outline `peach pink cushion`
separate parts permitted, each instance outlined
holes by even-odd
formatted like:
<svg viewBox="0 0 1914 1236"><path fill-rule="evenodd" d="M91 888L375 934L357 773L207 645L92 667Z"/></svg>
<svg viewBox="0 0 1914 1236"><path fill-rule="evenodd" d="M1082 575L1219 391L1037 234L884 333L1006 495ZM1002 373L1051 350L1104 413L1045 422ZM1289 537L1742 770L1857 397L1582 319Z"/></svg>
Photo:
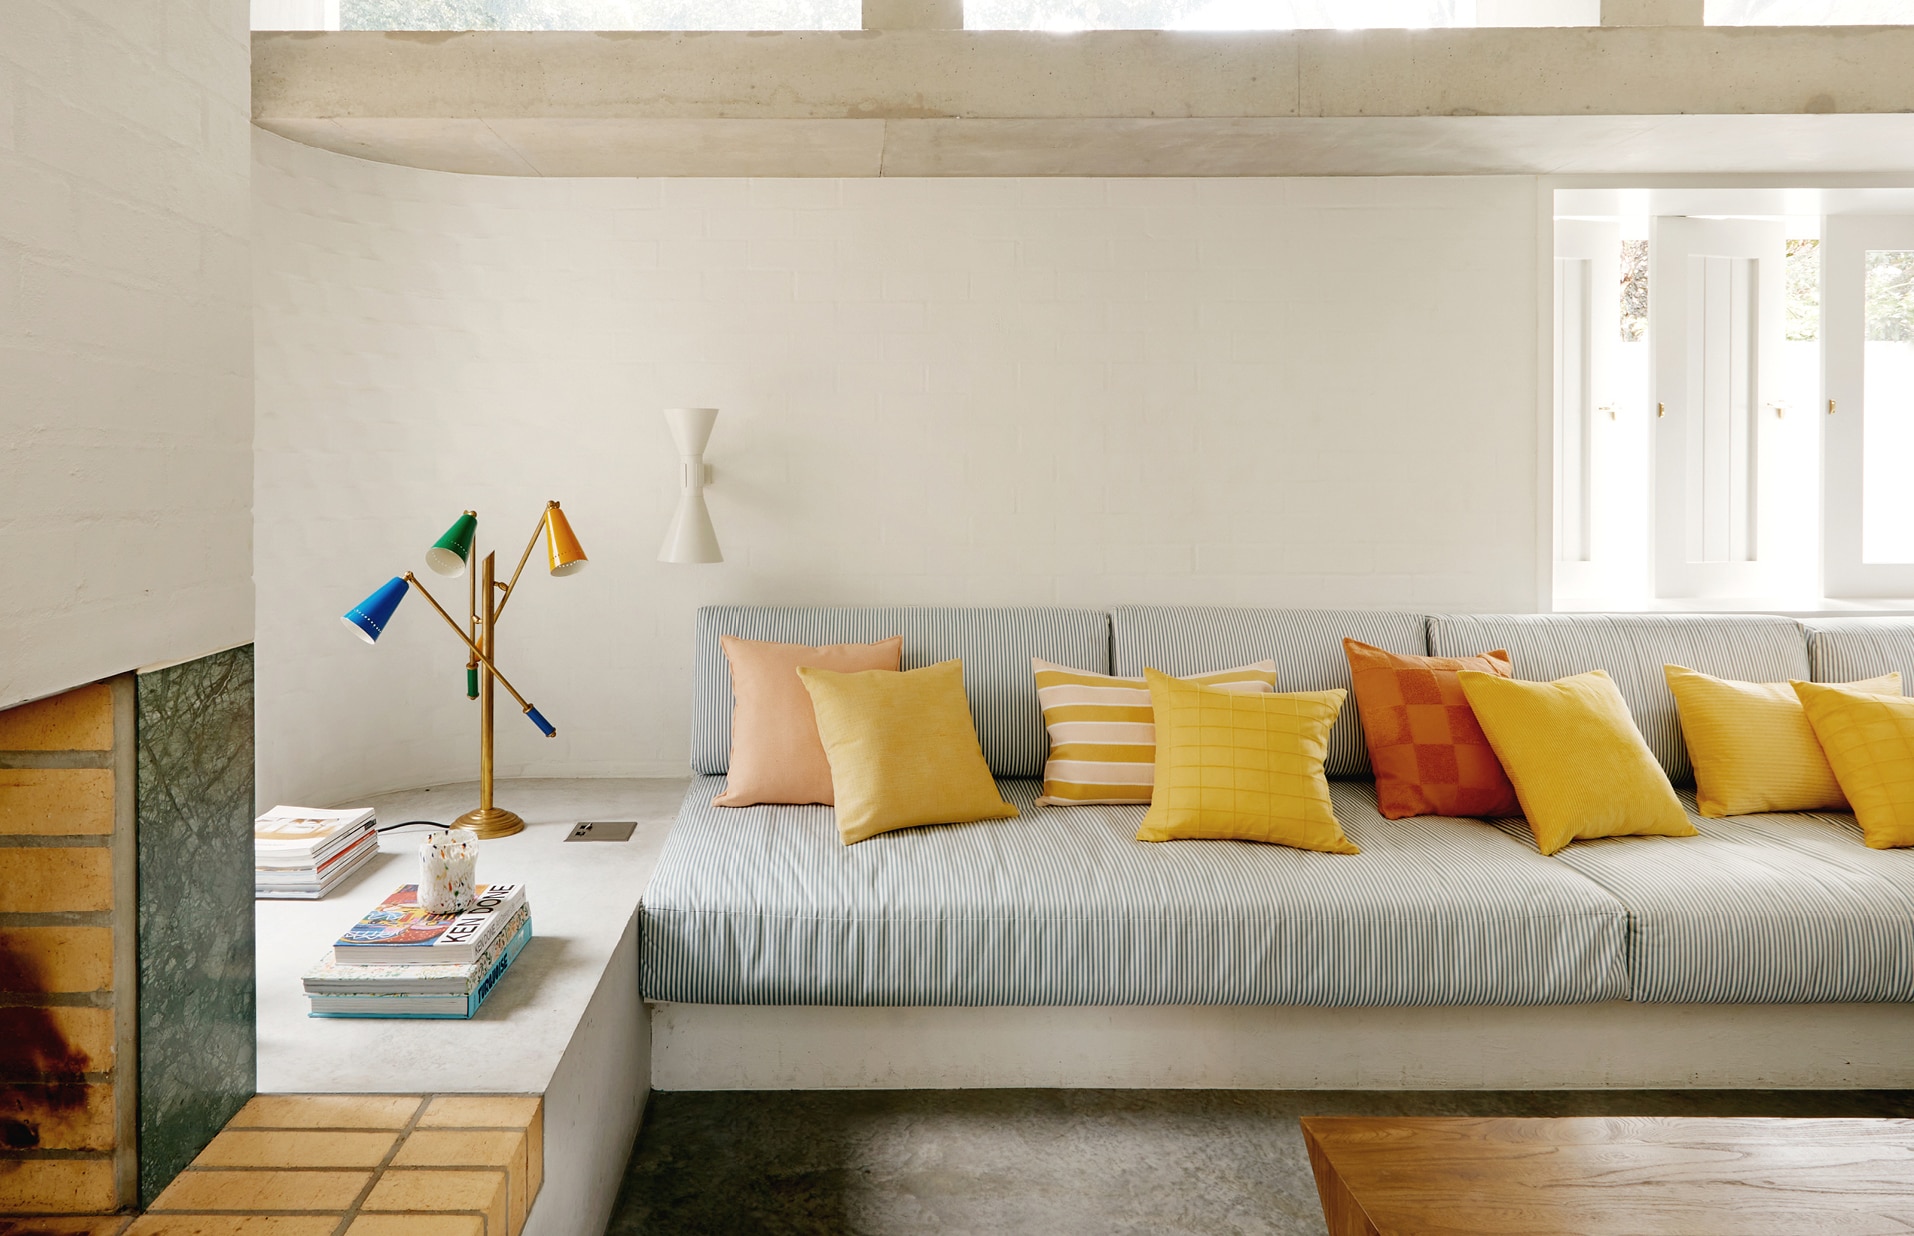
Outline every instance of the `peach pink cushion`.
<svg viewBox="0 0 1914 1236"><path fill-rule="evenodd" d="M713 800L717 806L740 807L765 803L834 805L831 771L817 728L812 700L796 672L799 665L846 673L874 670L900 670L902 636L867 644L820 646L754 641L723 635L721 644L730 666L734 706L726 792Z"/></svg>

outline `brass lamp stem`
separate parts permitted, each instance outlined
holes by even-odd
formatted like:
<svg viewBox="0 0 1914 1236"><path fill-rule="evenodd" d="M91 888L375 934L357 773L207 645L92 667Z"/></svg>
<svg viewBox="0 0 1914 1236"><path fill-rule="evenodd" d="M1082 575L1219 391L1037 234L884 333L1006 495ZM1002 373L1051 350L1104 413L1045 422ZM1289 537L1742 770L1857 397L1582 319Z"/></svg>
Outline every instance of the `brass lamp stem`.
<svg viewBox="0 0 1914 1236"><path fill-rule="evenodd" d="M556 501L548 501L547 507L543 509L531 535L510 579L503 587L503 595L499 600L494 616L494 620L502 614L514 591L521 574L529 559L531 553L536 546L540 534L544 529L545 511L556 505ZM489 596L491 592L489 585L486 590Z"/></svg>
<svg viewBox="0 0 1914 1236"><path fill-rule="evenodd" d="M467 647L477 663L497 679L523 708L529 711L531 706L493 665L488 652L472 641L416 577L409 571L402 576L410 586L421 593Z"/></svg>

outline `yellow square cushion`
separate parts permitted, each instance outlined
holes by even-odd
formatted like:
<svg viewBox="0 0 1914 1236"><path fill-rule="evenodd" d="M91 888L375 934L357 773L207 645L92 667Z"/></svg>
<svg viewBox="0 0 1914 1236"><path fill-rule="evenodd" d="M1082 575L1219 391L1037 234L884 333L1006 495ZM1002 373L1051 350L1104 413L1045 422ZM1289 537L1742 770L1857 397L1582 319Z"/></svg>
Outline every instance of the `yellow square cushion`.
<svg viewBox="0 0 1914 1236"><path fill-rule="evenodd" d="M1201 685L1146 669L1156 730L1154 797L1136 836L1141 841L1206 838L1257 841L1341 854L1358 854L1335 817L1323 768L1329 734L1347 693L1342 689L1280 694L1250 694Z"/></svg>
<svg viewBox="0 0 1914 1236"><path fill-rule="evenodd" d="M1688 836L1697 835L1668 780L1636 726L1619 691L1605 672L1597 670L1547 683L1520 681L1478 671L1461 671L1458 676L1468 702L1510 780L1541 853L1554 854L1574 840L1629 835Z"/></svg>
<svg viewBox="0 0 1914 1236"><path fill-rule="evenodd" d="M1868 847L1881 849L1914 846L1914 700L1864 691L1848 686L1796 682L1792 684L1841 788L1851 805Z"/></svg>
<svg viewBox="0 0 1914 1236"><path fill-rule="evenodd" d="M959 823L1017 817L1017 809L1002 799L981 750L964 691L961 661L955 659L912 671L837 672L808 666L795 668L813 702L819 735L828 759L840 837L848 845L886 831L934 823Z"/></svg>
<svg viewBox="0 0 1914 1236"><path fill-rule="evenodd" d="M1676 701L1684 737L1694 767L1699 814L1712 818L1759 813L1849 809L1847 801L1792 686L1787 683L1752 683L1721 679L1673 664L1664 666L1664 674ZM1856 691L1892 696L1901 695L1901 676L1894 673L1844 685Z"/></svg>

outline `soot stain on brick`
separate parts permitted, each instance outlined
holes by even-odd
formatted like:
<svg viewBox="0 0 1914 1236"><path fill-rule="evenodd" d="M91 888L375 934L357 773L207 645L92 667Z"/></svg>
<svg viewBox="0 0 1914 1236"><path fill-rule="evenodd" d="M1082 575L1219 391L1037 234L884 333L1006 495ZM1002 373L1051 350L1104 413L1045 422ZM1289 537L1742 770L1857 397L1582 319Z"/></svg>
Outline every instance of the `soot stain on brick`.
<svg viewBox="0 0 1914 1236"><path fill-rule="evenodd" d="M39 1114L72 1109L85 1105L88 1057L67 1041L49 1008L14 1005L0 1008L0 1151L32 1150L40 1145ZM0 935L0 991L30 996L44 993L44 985L30 959L10 947Z"/></svg>

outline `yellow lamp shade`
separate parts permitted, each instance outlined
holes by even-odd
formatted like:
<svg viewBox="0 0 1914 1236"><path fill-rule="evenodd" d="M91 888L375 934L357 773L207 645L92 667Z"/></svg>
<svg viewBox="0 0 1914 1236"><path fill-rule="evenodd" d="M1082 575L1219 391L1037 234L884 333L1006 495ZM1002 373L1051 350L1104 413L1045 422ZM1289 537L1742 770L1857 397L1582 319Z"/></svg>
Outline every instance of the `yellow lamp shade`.
<svg viewBox="0 0 1914 1236"><path fill-rule="evenodd" d="M574 574L586 564L587 557L558 503L555 499L549 503L545 512L545 526L550 575L563 576Z"/></svg>

